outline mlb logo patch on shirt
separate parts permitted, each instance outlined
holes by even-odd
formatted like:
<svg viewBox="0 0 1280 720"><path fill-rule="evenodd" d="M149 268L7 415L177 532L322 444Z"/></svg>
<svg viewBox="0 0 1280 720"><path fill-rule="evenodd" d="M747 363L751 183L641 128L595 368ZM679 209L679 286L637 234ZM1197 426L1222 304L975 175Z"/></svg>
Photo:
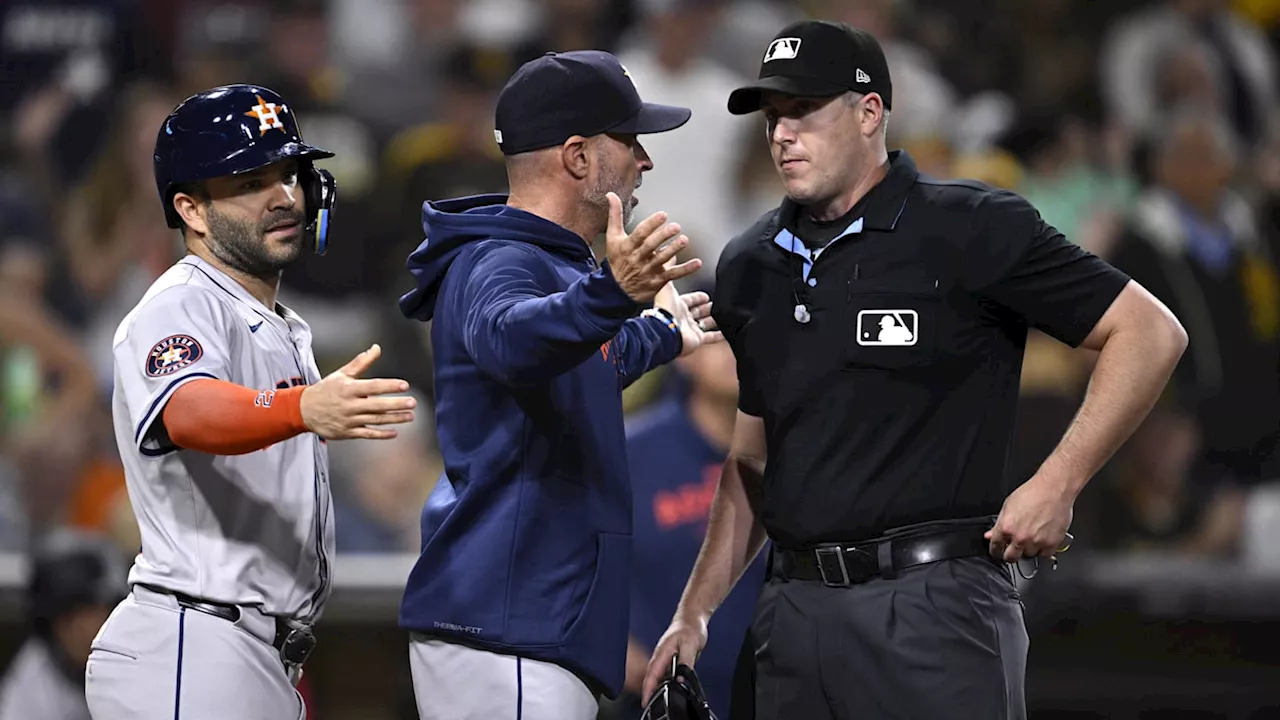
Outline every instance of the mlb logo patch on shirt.
<svg viewBox="0 0 1280 720"><path fill-rule="evenodd" d="M146 360L146 372L149 376L158 377L172 374L195 363L201 358L203 351L199 343L192 337L188 335L173 335L162 340L153 346Z"/></svg>
<svg viewBox="0 0 1280 720"><path fill-rule="evenodd" d="M861 310L857 317L857 340L860 346L914 346L918 338L918 313L910 309Z"/></svg>

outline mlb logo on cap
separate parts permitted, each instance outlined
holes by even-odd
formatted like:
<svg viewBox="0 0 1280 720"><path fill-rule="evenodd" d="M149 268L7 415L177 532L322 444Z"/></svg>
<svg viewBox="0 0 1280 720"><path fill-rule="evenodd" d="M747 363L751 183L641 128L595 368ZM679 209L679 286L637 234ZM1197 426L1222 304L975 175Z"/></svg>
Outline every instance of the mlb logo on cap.
<svg viewBox="0 0 1280 720"><path fill-rule="evenodd" d="M918 313L910 309L886 309L884 310L862 310L857 315L857 343L863 346L887 346L902 347L915 345L918 339Z"/></svg>
<svg viewBox="0 0 1280 720"><path fill-rule="evenodd" d="M802 40L799 38L790 37L788 38L780 38L772 42L768 49L764 58L763 62L768 62L776 60L796 59Z"/></svg>

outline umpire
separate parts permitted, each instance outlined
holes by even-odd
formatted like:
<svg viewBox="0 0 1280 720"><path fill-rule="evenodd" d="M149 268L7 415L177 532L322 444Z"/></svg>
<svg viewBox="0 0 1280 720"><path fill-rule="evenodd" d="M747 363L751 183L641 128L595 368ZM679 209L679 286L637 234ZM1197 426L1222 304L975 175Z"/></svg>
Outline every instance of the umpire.
<svg viewBox="0 0 1280 720"><path fill-rule="evenodd" d="M771 571L754 618L757 718L1025 719L1024 682L1028 640L1010 563L1025 557L1051 558L1064 541L1078 492L1146 416L1188 342L1180 323L1150 293L1043 222L1033 206L1015 194L970 181L938 181L919 174L909 154L885 149L892 90L885 57L873 36L843 24L807 20L782 29L764 53L758 82L729 96L730 113L764 112L773 161L787 193L780 206L730 243L719 260L713 313L738 359L740 394L735 432L703 548L672 621L652 657L644 693L657 685L674 652L687 663L703 648L710 615L769 536L774 541ZM1024 346L1030 327L1069 345L1099 351L1083 405L1058 447L1025 483L1005 476Z"/></svg>

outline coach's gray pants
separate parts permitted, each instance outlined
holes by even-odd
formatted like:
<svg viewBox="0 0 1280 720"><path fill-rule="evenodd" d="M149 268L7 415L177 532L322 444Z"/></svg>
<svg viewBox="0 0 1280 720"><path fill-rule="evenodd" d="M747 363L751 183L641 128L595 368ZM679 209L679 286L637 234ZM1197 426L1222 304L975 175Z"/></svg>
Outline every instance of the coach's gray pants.
<svg viewBox="0 0 1280 720"><path fill-rule="evenodd" d="M94 640L86 671L85 694L93 720L299 720L305 718L305 707L285 671L277 650L271 645L275 632L274 619L243 607L236 623L198 611L180 608L173 597L135 586L131 595L117 606Z"/></svg>
<svg viewBox="0 0 1280 720"><path fill-rule="evenodd" d="M577 676L556 664L487 651L413 634L410 645L410 662L414 692L420 720L595 720L599 711L597 698Z"/></svg>
<svg viewBox="0 0 1280 720"><path fill-rule="evenodd" d="M752 629L756 645L756 720L1026 720L1024 685L1028 641L1021 602L1008 569L982 557L935 562L900 572L896 578L875 580L847 588L827 588L821 582L771 579L762 591Z"/></svg>

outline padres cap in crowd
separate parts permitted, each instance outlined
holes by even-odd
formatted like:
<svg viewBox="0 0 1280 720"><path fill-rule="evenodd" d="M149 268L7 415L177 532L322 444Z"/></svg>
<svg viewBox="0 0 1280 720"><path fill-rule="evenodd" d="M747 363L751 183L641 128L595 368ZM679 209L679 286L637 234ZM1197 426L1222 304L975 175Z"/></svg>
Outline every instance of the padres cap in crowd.
<svg viewBox="0 0 1280 720"><path fill-rule="evenodd" d="M818 20L805 20L785 27L775 37L768 47L762 61L757 82L734 91L727 102L731 114L742 115L759 110L763 92L774 91L798 96L821 97L832 96L851 91L867 94L874 92L880 95L886 110L891 109L892 89L887 62L880 44L870 33L843 23Z"/></svg>
<svg viewBox="0 0 1280 720"><path fill-rule="evenodd" d="M605 133L632 134L651 134L673 130L685 124L691 116L690 109L642 102L632 77L614 55L602 51L587 50L559 53L548 53L522 65L508 81L499 96L495 116L495 138L506 156L559 145L574 135L588 137Z"/></svg>

